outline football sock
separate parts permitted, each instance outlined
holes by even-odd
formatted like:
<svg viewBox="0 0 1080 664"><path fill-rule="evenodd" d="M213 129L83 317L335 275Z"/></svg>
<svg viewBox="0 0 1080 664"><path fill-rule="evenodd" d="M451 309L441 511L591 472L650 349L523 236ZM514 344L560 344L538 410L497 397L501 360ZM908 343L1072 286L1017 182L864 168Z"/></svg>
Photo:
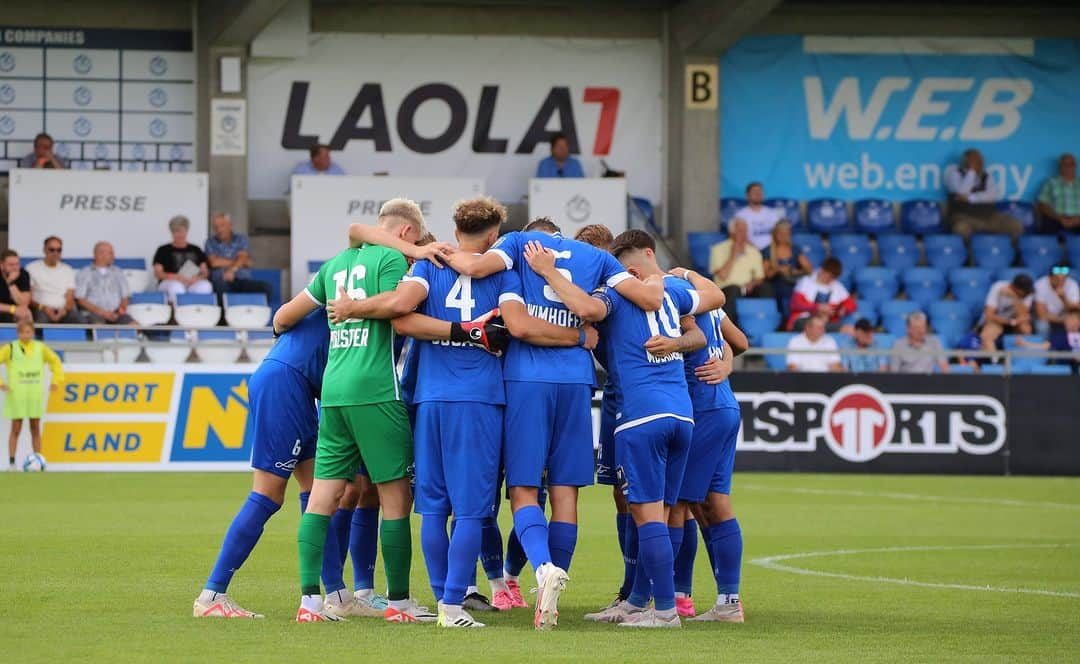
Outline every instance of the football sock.
<svg viewBox="0 0 1080 664"><path fill-rule="evenodd" d="M673 552L669 533L666 524L659 522L650 522L639 525L639 566L644 566L652 583L652 591L656 612L662 612L674 608Z"/></svg>
<svg viewBox="0 0 1080 664"><path fill-rule="evenodd" d="M326 595L345 588L343 577L343 564L339 550L339 541L338 534L335 530L334 517L332 514L329 518L323 552L322 564L320 575Z"/></svg>
<svg viewBox="0 0 1080 664"><path fill-rule="evenodd" d="M691 519L685 522L681 545L675 556L674 567L674 577L675 589L677 593L682 593L686 596L690 596L692 592L693 570L698 547L698 529L696 520Z"/></svg>
<svg viewBox="0 0 1080 664"><path fill-rule="evenodd" d="M299 497L301 516L306 510L310 496L310 491L306 492L299 492Z"/></svg>
<svg viewBox="0 0 1080 664"><path fill-rule="evenodd" d="M684 530L682 527L675 528L668 526L669 537L672 545L672 552L673 558L677 555L681 547L682 543Z"/></svg>
<svg viewBox="0 0 1080 664"><path fill-rule="evenodd" d="M543 511L539 507L531 505L520 509L513 514L514 527L523 550L535 570L539 570L540 566L552 562L548 541L548 528Z"/></svg>
<svg viewBox="0 0 1080 664"><path fill-rule="evenodd" d="M409 577L411 566L411 533L409 516L398 519L383 519L381 527L381 544L388 589L388 600L406 600L409 596Z"/></svg>
<svg viewBox="0 0 1080 664"><path fill-rule="evenodd" d="M713 570L719 594L738 594L739 588L743 543L740 526L735 518L714 525L711 529L712 541L711 546L714 551L715 561Z"/></svg>
<svg viewBox="0 0 1080 664"><path fill-rule="evenodd" d="M708 556L710 566L710 570L714 570L716 566L715 563L715 553L712 544L712 526L699 526L702 538L705 544L705 550Z"/></svg>
<svg viewBox="0 0 1080 664"><path fill-rule="evenodd" d="M336 536L341 567L343 567L348 553L349 534L350 534L352 510L338 508L332 516L330 530Z"/></svg>
<svg viewBox="0 0 1080 664"><path fill-rule="evenodd" d="M352 512L351 527L349 534L349 553L352 559L354 578L354 590L365 590L374 588L374 577L378 546L378 520L379 508L358 508Z"/></svg>
<svg viewBox="0 0 1080 664"><path fill-rule="evenodd" d="M515 578L519 576L525 565L529 561L521 544L515 528L512 528L508 538L504 563L505 567L506 576Z"/></svg>
<svg viewBox="0 0 1080 664"><path fill-rule="evenodd" d="M501 534L497 521L494 516L483 520L481 535L481 543L480 560L486 576L490 580L498 580L502 583L503 567L503 552Z"/></svg>
<svg viewBox="0 0 1080 664"><path fill-rule="evenodd" d="M450 540L447 535L447 516L426 514L422 516L420 532L421 547L428 572L429 580L436 601L443 601L444 591L448 569L448 553L450 545Z"/></svg>
<svg viewBox="0 0 1080 664"><path fill-rule="evenodd" d="M299 572L302 595L321 595L320 584L320 571L329 528L330 517L326 515L321 515L305 512L301 518L298 534Z"/></svg>
<svg viewBox="0 0 1080 664"><path fill-rule="evenodd" d="M620 550L624 558L626 554L626 534L628 525L632 525L632 516L628 513L616 513L616 519L617 535L619 539Z"/></svg>
<svg viewBox="0 0 1080 664"><path fill-rule="evenodd" d="M225 593L233 575L243 564L257 543L263 531L264 525L281 506L269 498L253 491L249 495L227 530L218 558L211 572L205 588L218 593Z"/></svg>
<svg viewBox="0 0 1080 664"><path fill-rule="evenodd" d="M634 577L627 596L627 601L636 608L646 608L652 595L652 584L649 577L649 570L642 562L640 546L639 547L636 564L634 566ZM636 526L634 530L639 530ZM639 544L640 542L640 532L639 534Z"/></svg>
<svg viewBox="0 0 1080 664"><path fill-rule="evenodd" d="M464 519L457 522L449 542L448 563L444 592L441 598L445 605L462 605L470 579L476 575L476 561L480 552L482 523L482 519Z"/></svg>
<svg viewBox="0 0 1080 664"><path fill-rule="evenodd" d="M577 540L578 524L563 522L553 521L548 526L548 543L553 565L567 571L570 567Z"/></svg>
<svg viewBox="0 0 1080 664"><path fill-rule="evenodd" d="M638 546L638 533L636 525L633 522L631 515L627 514L628 519L625 531L625 538L623 546L624 554L624 577L622 585L619 592L619 596L624 599L629 597L635 582L637 570Z"/></svg>

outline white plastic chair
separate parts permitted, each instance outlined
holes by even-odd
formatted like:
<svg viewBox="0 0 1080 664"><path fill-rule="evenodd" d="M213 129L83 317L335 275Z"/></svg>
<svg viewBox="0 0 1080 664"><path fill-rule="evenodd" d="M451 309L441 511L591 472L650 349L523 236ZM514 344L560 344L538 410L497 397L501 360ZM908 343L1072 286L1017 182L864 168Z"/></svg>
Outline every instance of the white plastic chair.
<svg viewBox="0 0 1080 664"><path fill-rule="evenodd" d="M167 303L167 299L164 293L156 292L133 292L126 312L134 319L139 326L144 327L167 324L172 316L172 307Z"/></svg>
<svg viewBox="0 0 1080 664"><path fill-rule="evenodd" d="M189 328L209 328L217 325L221 317L221 309L216 303L215 296L211 294L196 294L189 293L177 295L174 315L178 325Z"/></svg>
<svg viewBox="0 0 1080 664"><path fill-rule="evenodd" d="M269 324L271 312L264 295L260 293L237 293L224 295L225 319L229 327L241 329L264 328Z"/></svg>

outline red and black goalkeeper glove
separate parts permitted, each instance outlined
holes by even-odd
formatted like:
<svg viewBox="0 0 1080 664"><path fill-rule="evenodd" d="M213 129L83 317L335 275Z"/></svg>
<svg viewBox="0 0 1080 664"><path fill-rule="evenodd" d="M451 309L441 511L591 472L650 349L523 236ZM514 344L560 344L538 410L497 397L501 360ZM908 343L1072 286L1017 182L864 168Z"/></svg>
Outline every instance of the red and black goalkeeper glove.
<svg viewBox="0 0 1080 664"><path fill-rule="evenodd" d="M499 315L499 309L495 308L471 322L459 323L451 323L450 341L470 343L481 348L499 357L507 348L510 340L509 332Z"/></svg>

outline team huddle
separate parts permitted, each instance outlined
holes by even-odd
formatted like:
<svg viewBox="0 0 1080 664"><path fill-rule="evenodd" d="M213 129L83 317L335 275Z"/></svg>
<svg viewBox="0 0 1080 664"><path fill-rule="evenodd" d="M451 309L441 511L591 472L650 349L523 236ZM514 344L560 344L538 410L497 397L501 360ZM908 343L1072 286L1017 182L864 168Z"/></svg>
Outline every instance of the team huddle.
<svg viewBox="0 0 1080 664"><path fill-rule="evenodd" d="M537 219L523 230L498 237L507 211L488 197L459 202L453 213L458 247L425 238L422 214L416 203L399 198L384 203L376 227L350 226L350 247L325 263L307 287L273 317L278 341L248 383L254 488L230 526L210 577L194 605L195 617L263 617L239 606L227 593L229 583L255 546L266 522L282 505L289 476L299 484L302 518L297 536L301 595L298 623L373 616L392 622L433 622L448 628L485 627L468 612L527 608L518 579L527 560L533 568L537 584L534 626L541 630L555 628L578 536L578 490L595 482L612 485L625 579L614 602L584 619L642 628L680 627L680 616L697 621L743 622L739 583L743 540L729 500L740 409L727 380L734 355L746 349L746 338L723 314L724 295L710 279L678 267L666 274L657 263L653 238L632 229L614 238L603 225L587 226L568 240L550 220ZM719 594L712 608L695 617L690 585L701 530ZM419 606L410 592L412 510L420 516L421 548L438 610ZM591 404L598 362L605 370L598 455L594 453ZM505 549L496 519L505 481L514 527ZM380 543L387 588L385 596L374 591L375 562ZM478 558L491 585L491 600L479 594L475 578ZM342 574L347 555L353 559L354 592L347 592Z"/></svg>

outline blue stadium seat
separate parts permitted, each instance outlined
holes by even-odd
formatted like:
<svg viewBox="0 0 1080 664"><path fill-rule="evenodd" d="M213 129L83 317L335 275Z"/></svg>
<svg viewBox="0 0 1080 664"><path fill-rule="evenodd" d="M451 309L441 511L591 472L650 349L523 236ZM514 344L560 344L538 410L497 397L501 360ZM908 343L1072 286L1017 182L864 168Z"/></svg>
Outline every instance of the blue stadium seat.
<svg viewBox="0 0 1080 664"><path fill-rule="evenodd" d="M1043 375L1072 375L1072 369L1069 365L1059 364L1049 365L1051 364L1045 364L1041 365L1033 365L1029 367L1028 373Z"/></svg>
<svg viewBox="0 0 1080 664"><path fill-rule="evenodd" d="M890 350L893 346L898 336L887 333L879 333L874 336L873 348L885 350Z"/></svg>
<svg viewBox="0 0 1080 664"><path fill-rule="evenodd" d="M906 316L913 312L922 310L918 303L907 300L893 300L882 303L881 310L882 326L887 333L899 336L906 334Z"/></svg>
<svg viewBox="0 0 1080 664"><path fill-rule="evenodd" d="M149 291L145 292L135 292L131 294L129 304L159 304L163 305L167 304L167 298L164 293L155 291Z"/></svg>
<svg viewBox="0 0 1080 664"><path fill-rule="evenodd" d="M114 262L116 267L122 270L146 270L147 268L146 260L143 258L116 258Z"/></svg>
<svg viewBox="0 0 1080 664"><path fill-rule="evenodd" d="M270 284L271 290L269 301L269 305L272 310L276 310L282 303L282 271L278 269L258 268L251 270L251 278L260 281Z"/></svg>
<svg viewBox="0 0 1080 664"><path fill-rule="evenodd" d="M966 303L958 300L939 300L928 305L930 323L935 329L943 325L951 325L958 326L964 329L969 329L974 321L971 309Z"/></svg>
<svg viewBox="0 0 1080 664"><path fill-rule="evenodd" d="M947 320L948 321L937 325L932 325L933 332L939 339L945 349L955 348L960 341L970 330L970 325L963 325Z"/></svg>
<svg viewBox="0 0 1080 664"><path fill-rule="evenodd" d="M997 209L1014 217L1020 221L1024 228L1024 233L1031 233L1035 231L1036 227L1036 219L1034 206L1030 203L1022 201L999 201L997 204Z"/></svg>
<svg viewBox="0 0 1080 664"><path fill-rule="evenodd" d="M1005 371L1005 366L1001 363L997 364L983 364L980 368L980 373L984 375L1004 375Z"/></svg>
<svg viewBox="0 0 1080 664"><path fill-rule="evenodd" d="M1007 281L1011 282L1018 274L1027 274L1033 281L1037 278L1036 273L1029 268L1025 267L1009 267L1000 269L995 272L995 280L1000 281Z"/></svg>
<svg viewBox="0 0 1080 664"><path fill-rule="evenodd" d="M1063 252L1056 236L1042 235L1026 235L1019 238L1019 250L1022 263L1031 270L1031 274L1041 276L1047 274L1050 268L1062 259Z"/></svg>
<svg viewBox="0 0 1080 664"><path fill-rule="evenodd" d="M176 302L177 307L193 305L198 305L213 306L217 305L217 300L215 295L211 293L206 294L198 293L186 293L177 295Z"/></svg>
<svg viewBox="0 0 1080 664"><path fill-rule="evenodd" d="M1021 338L1028 342L1033 343L1045 342L1045 339L1036 335L1020 335L1008 334L1003 336L1003 347L1005 351L1029 351L1034 349L1026 349L1019 346L1017 340ZM1012 366L1014 371L1018 373L1027 372L1031 367L1045 365L1046 357L1020 356L1015 356L1012 360Z"/></svg>
<svg viewBox="0 0 1080 664"><path fill-rule="evenodd" d="M783 332L773 332L765 335L761 344L762 348L786 348L789 341L797 333ZM786 355L782 353L765 355L766 364L771 370L782 371L787 368Z"/></svg>
<svg viewBox="0 0 1080 664"><path fill-rule="evenodd" d="M741 198L727 197L729 198L721 198L719 202L720 222L720 230L726 231L728 223L733 219L737 211L746 205L746 200Z"/></svg>
<svg viewBox="0 0 1080 664"><path fill-rule="evenodd" d="M928 263L937 268L945 271L964 266L967 262L967 251L961 237L954 235L944 234L924 237L923 243Z"/></svg>
<svg viewBox="0 0 1080 664"><path fill-rule="evenodd" d="M981 311L984 302L991 283L991 273L988 269L976 267L956 268L948 272L951 291L958 301L965 303L974 311Z"/></svg>
<svg viewBox="0 0 1080 664"><path fill-rule="evenodd" d="M1080 269L1080 234L1073 233L1066 236L1066 250L1069 262L1075 268Z"/></svg>
<svg viewBox="0 0 1080 664"><path fill-rule="evenodd" d="M867 235L844 233L832 236L830 240L830 255L841 261L845 272L868 266L872 259L872 250Z"/></svg>
<svg viewBox="0 0 1080 664"><path fill-rule="evenodd" d="M43 336L43 340L47 342L85 342L88 338L86 329L81 327L76 327L53 328L46 328L42 330Z"/></svg>
<svg viewBox="0 0 1080 664"><path fill-rule="evenodd" d="M947 289L947 282L945 274L939 269L932 267L913 267L904 271L902 275L904 284L904 289L908 298L925 308L942 299Z"/></svg>
<svg viewBox="0 0 1080 664"><path fill-rule="evenodd" d="M224 293L223 297L224 307L245 305L252 306L268 306L268 300L264 293Z"/></svg>
<svg viewBox="0 0 1080 664"><path fill-rule="evenodd" d="M784 218L791 223L793 227L799 227L802 223L802 218L799 201L793 199L783 198L772 198L764 201L764 206L775 208L780 211Z"/></svg>
<svg viewBox="0 0 1080 664"><path fill-rule="evenodd" d="M879 322L878 303L861 300L857 302L857 309L851 314L843 319L842 323L846 325L853 325L861 318L866 318L875 328Z"/></svg>
<svg viewBox="0 0 1080 664"><path fill-rule="evenodd" d="M858 300L877 303L891 300L896 294L899 286L897 272L891 268L885 267L864 267L857 270L854 274Z"/></svg>
<svg viewBox="0 0 1080 664"><path fill-rule="evenodd" d="M1010 266L1015 258L1015 251L1010 237L1006 235L984 234L979 233L971 236L971 252L974 263L978 266L995 270Z"/></svg>
<svg viewBox="0 0 1080 664"><path fill-rule="evenodd" d="M736 309L739 319L739 326L747 335L752 345L759 345L764 335L776 331L781 322L781 315L777 308L775 298L738 298L736 302Z"/></svg>
<svg viewBox="0 0 1080 664"><path fill-rule="evenodd" d="M865 199L854 202L854 215L856 228L865 233L880 235L897 232L897 228L893 205L891 201L880 199Z"/></svg>
<svg viewBox="0 0 1080 664"><path fill-rule="evenodd" d="M824 244L820 235L813 233L792 233L792 240L793 246L797 247L809 260L814 267L819 267L827 255Z"/></svg>
<svg viewBox="0 0 1080 664"><path fill-rule="evenodd" d="M727 234L723 232L687 232L687 239L688 251L695 270L704 275L709 275L709 258L712 246L727 239Z"/></svg>
<svg viewBox="0 0 1080 664"><path fill-rule="evenodd" d="M850 230L850 222L846 202L836 199L815 199L807 202L807 220L809 228L812 232L824 233L845 232Z"/></svg>
<svg viewBox="0 0 1080 664"><path fill-rule="evenodd" d="M913 235L903 234L892 234L878 237L877 241L879 257L882 264L888 267L898 270L905 270L915 266L919 259L919 252L916 239Z"/></svg>
<svg viewBox="0 0 1080 664"><path fill-rule="evenodd" d="M929 235L945 232L941 204L935 200L918 199L904 202L901 206L901 226L904 232L922 235Z"/></svg>

